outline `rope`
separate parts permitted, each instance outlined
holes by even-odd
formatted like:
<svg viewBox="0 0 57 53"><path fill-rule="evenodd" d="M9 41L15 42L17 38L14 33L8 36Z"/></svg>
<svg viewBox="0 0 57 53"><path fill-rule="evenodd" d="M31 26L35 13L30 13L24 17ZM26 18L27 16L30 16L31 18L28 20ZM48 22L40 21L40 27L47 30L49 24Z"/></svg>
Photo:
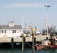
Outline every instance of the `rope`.
<svg viewBox="0 0 57 53"><path fill-rule="evenodd" d="M26 44L31 47L33 47L28 43Z"/></svg>

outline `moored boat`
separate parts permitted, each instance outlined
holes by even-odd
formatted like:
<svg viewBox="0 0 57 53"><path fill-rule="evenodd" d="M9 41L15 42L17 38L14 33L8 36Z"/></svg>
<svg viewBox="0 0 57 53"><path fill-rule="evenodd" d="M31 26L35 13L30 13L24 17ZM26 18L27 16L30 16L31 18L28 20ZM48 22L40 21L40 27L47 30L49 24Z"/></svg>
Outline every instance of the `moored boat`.
<svg viewBox="0 0 57 53"><path fill-rule="evenodd" d="M37 45L39 46L35 45L36 49L39 50L45 48L41 45Z"/></svg>
<svg viewBox="0 0 57 53"><path fill-rule="evenodd" d="M54 45L51 46L51 48L56 49L57 47L57 37L54 44Z"/></svg>
<svg viewBox="0 0 57 53"><path fill-rule="evenodd" d="M42 49L50 49L51 47L51 41L50 43L49 39L44 39L42 42L42 44L44 48Z"/></svg>
<svg viewBox="0 0 57 53"><path fill-rule="evenodd" d="M57 47L57 45L52 45L51 47L52 49L56 49Z"/></svg>
<svg viewBox="0 0 57 53"><path fill-rule="evenodd" d="M47 46L42 49L50 49L52 47Z"/></svg>

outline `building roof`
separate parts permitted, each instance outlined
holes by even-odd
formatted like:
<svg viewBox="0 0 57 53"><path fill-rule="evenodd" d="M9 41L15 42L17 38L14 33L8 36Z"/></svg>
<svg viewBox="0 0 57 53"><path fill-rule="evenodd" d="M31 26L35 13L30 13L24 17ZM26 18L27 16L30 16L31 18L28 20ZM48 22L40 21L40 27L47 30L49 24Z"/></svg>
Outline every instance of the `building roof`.
<svg viewBox="0 0 57 53"><path fill-rule="evenodd" d="M22 29L21 25L15 25L12 27L11 27L8 25L0 25L0 29Z"/></svg>

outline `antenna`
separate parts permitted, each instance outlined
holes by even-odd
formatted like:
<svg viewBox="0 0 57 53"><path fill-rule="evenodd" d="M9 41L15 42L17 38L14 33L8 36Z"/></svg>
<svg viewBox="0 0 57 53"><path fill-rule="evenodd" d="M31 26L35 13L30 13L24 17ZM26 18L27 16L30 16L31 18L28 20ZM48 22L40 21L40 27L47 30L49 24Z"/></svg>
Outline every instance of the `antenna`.
<svg viewBox="0 0 57 53"><path fill-rule="evenodd" d="M9 24L9 18L7 16L7 24Z"/></svg>
<svg viewBox="0 0 57 53"><path fill-rule="evenodd" d="M14 16L13 18L13 23L14 21Z"/></svg>
<svg viewBox="0 0 57 53"><path fill-rule="evenodd" d="M27 28L27 23L25 23L25 28Z"/></svg>
<svg viewBox="0 0 57 53"><path fill-rule="evenodd" d="M28 28L32 28L32 24L30 23L28 27Z"/></svg>
<svg viewBox="0 0 57 53"><path fill-rule="evenodd" d="M53 27L54 20L55 19L52 19L51 24Z"/></svg>
<svg viewBox="0 0 57 53"><path fill-rule="evenodd" d="M46 27L47 25L47 20L45 19L44 19Z"/></svg>
<svg viewBox="0 0 57 53"><path fill-rule="evenodd" d="M30 28L32 28L32 24L30 22Z"/></svg>
<svg viewBox="0 0 57 53"><path fill-rule="evenodd" d="M47 22L46 18L45 20L44 20L47 27L47 36L48 34L48 29L50 26Z"/></svg>
<svg viewBox="0 0 57 53"><path fill-rule="evenodd" d="M24 17L22 15L22 34L23 32L23 19Z"/></svg>

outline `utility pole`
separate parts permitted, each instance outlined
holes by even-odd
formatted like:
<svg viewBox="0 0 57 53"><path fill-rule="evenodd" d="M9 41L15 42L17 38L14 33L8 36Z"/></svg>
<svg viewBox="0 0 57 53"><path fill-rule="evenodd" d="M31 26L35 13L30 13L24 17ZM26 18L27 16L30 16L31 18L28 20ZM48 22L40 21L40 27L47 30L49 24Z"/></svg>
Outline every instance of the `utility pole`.
<svg viewBox="0 0 57 53"><path fill-rule="evenodd" d="M47 5L43 6L47 8L47 20L48 18L48 8L51 6ZM47 36L48 34L48 24L47 26Z"/></svg>

